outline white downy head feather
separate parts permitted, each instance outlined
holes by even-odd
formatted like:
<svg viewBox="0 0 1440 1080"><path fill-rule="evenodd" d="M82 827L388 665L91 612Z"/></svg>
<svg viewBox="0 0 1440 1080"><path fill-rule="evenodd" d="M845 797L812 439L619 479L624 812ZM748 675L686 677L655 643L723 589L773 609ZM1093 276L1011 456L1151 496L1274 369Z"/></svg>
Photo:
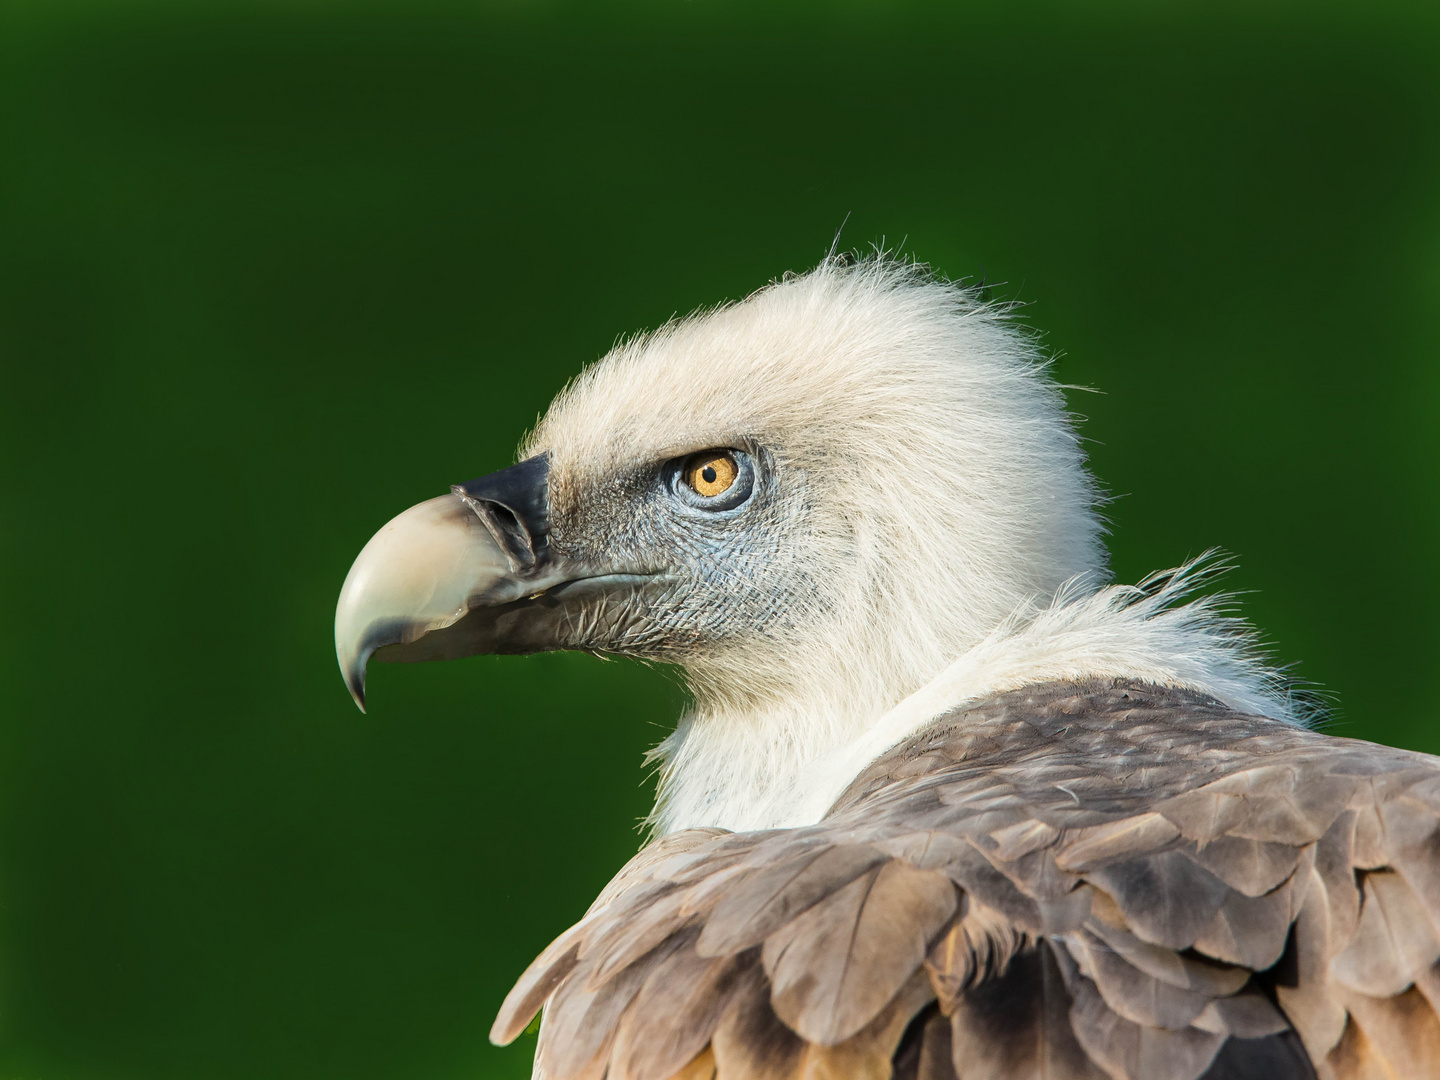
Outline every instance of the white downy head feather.
<svg viewBox="0 0 1440 1080"><path fill-rule="evenodd" d="M1108 586L1098 495L1070 416L1033 339L1009 321L1009 309L911 266L881 257L850 263L833 257L808 274L786 277L740 302L680 320L621 345L581 375L554 403L525 448L552 454L552 495L564 499L606 483L618 463L660 460L715 446L759 444L775 457L777 483L793 487L787 518L755 555L771 577L803 583L770 628L680 656L695 703L656 753L661 775L653 822L661 833L701 824L750 829L813 823L867 763L950 707L1025 684L1060 678L1131 677L1200 690L1240 709L1281 719L1296 719L1283 679L1263 663L1243 627L1206 600L1183 602L1202 567L1157 576L1137 587ZM743 576L758 564L739 558L724 573Z"/></svg>

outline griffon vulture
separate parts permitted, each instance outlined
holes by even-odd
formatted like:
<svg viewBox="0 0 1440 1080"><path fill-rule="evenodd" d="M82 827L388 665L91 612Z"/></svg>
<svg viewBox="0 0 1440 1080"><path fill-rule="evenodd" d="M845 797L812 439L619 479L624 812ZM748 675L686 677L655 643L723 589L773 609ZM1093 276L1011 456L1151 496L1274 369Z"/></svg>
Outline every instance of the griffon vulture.
<svg viewBox="0 0 1440 1080"><path fill-rule="evenodd" d="M544 1007L535 1071L547 1080L886 1080L1147 1080L1440 1077L1440 759L1315 732L1240 624L1188 595L1196 569L1159 575L1134 588L1107 583L1097 491L1063 401L1030 340L976 293L890 260L836 260L618 346L559 395L512 466L422 503L389 522L362 550L337 606L337 652L347 684L363 707L365 662L575 649L665 661L683 668L694 704L662 746L653 839L524 974L502 1007L491 1037L513 1040Z"/></svg>

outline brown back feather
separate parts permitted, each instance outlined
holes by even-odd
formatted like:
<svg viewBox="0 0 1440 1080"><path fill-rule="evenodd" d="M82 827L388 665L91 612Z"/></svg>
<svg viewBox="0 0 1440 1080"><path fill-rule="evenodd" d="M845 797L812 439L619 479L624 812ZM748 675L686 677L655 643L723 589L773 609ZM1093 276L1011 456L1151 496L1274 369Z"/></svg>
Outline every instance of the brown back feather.
<svg viewBox="0 0 1440 1080"><path fill-rule="evenodd" d="M545 951L508 997L492 1035L508 1042L546 1002L538 1065L546 1080L822 1080L859 1077L911 1080L1344 1080L1372 1076L1440 1079L1440 760L1240 716L1195 693L1121 683L1035 686L965 708L941 720L865 769L819 826L746 835L696 829L657 841L631 861L578 925Z"/></svg>

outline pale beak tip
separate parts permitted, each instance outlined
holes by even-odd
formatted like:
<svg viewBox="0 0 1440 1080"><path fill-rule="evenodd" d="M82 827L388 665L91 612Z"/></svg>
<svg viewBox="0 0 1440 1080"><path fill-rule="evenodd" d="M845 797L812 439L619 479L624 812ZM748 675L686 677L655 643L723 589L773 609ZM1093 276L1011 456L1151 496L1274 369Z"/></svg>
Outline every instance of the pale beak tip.
<svg viewBox="0 0 1440 1080"><path fill-rule="evenodd" d="M449 627L468 611L468 597L509 574L508 560L487 528L465 500L452 494L429 499L395 516L366 543L347 574L335 607L335 652L345 684L360 711L366 712L366 665L376 650L392 645L409 644L435 630Z"/></svg>

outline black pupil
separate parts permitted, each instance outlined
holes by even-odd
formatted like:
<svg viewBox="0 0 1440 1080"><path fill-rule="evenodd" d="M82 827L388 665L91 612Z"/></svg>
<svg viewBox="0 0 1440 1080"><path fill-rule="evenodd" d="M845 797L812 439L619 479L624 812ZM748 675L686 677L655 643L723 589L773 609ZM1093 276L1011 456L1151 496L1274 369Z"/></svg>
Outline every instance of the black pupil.
<svg viewBox="0 0 1440 1080"><path fill-rule="evenodd" d="M706 483L715 483L717 476L715 467L708 465L702 469L701 473L702 477Z"/></svg>

